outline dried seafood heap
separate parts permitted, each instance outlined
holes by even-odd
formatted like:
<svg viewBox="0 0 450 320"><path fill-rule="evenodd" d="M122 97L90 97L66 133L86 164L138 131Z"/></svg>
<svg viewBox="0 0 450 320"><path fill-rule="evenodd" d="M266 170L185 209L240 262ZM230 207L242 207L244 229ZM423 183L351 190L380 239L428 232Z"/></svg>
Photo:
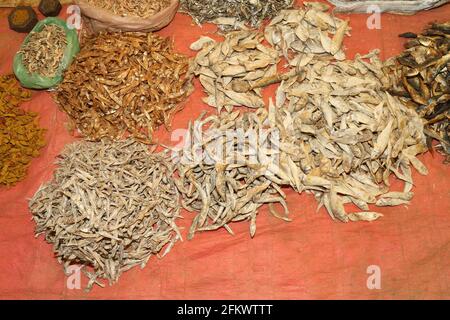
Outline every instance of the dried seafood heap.
<svg viewBox="0 0 450 320"><path fill-rule="evenodd" d="M37 113L24 111L19 107L22 102L30 100L31 96L30 92L21 88L13 74L6 76L0 76L0 186L11 186L22 180L26 176L28 168L33 158L38 157L40 149L45 146L45 129L40 128L38 124L38 117Z"/></svg>
<svg viewBox="0 0 450 320"><path fill-rule="evenodd" d="M90 279L88 289L95 283L100 284L97 279L102 278L109 280L110 284L115 283L123 272L139 265L144 268L150 257L165 248L164 256L181 236L174 222L179 215L179 195L172 177L173 165L164 154L153 154L149 152L147 146L131 140L126 140L121 142L78 142L68 146L62 154L53 181L41 186L29 204L36 225L36 235L45 234L46 241L54 245L55 254L65 268L72 264L77 264L92 267L94 272L86 272Z"/></svg>
<svg viewBox="0 0 450 320"><path fill-rule="evenodd" d="M285 10L272 20L269 25L265 30L265 38L273 47L277 48L294 67L302 56L294 55L295 61L288 52L288 48L294 53L299 53L323 55L327 56L332 55L337 60L345 60L345 54L343 50L342 45L345 36L350 30L348 22L331 16L327 13L329 6L322 3L306 3L306 9L294 10Z"/></svg>
<svg viewBox="0 0 450 320"><path fill-rule="evenodd" d="M399 57L395 57L386 62L386 73L391 76L392 86L391 94L398 95L403 102L415 109L426 121L426 133L429 137L440 141L439 149L447 156L446 162L450 163L450 48L450 22L440 24L432 23L421 36L413 33L406 33L401 36L413 38L405 44L406 49Z"/></svg>
<svg viewBox="0 0 450 320"><path fill-rule="evenodd" d="M144 18L147 18L154 15L160 11L166 8L171 4L171 0L153 0L149 1L135 0L84 0L88 3L96 7L104 9L115 14L123 17L132 16Z"/></svg>
<svg viewBox="0 0 450 320"><path fill-rule="evenodd" d="M59 86L56 96L59 105L70 117L76 127L88 140L99 140L105 137L119 139L127 132L140 141L146 143L151 142L153 130L163 124L168 128L172 116L193 90L191 78L186 75L189 68L189 59L185 56L174 52L171 40L151 33L123 33L103 32L87 38L78 56L66 72L63 83Z"/></svg>
<svg viewBox="0 0 450 320"><path fill-rule="evenodd" d="M205 22L211 22L217 24L222 31L227 31L240 29L244 29L246 24L254 28L259 26L265 19L269 19L278 14L281 10L292 7L294 0L181 0L181 6L180 11L187 13L191 16L197 24L201 24Z"/></svg>
<svg viewBox="0 0 450 320"><path fill-rule="evenodd" d="M416 113L387 92L390 82L376 51L364 56L357 55L353 61L346 61L342 48L343 39L348 29L347 22L328 16L323 4L309 3L306 10L294 10L284 11L271 22L265 33L268 39L289 62L288 77L278 76L282 81L277 91L275 105L271 102L267 112L262 108L253 113L245 113L239 116L235 113L225 113L200 122L200 129L206 122L221 136L225 136L224 147L237 142L221 131L239 132L254 128L278 134L278 141L271 141L270 146L259 146L249 149L236 147L233 152L226 151L225 161L215 156L210 145L218 140L213 133L202 139L198 128L191 129L191 136L200 137L200 142L191 154L186 153L189 161L179 164L183 184L180 189L187 209L198 212L190 232L216 229L223 226L229 228L228 223L245 219L251 220L251 234L254 235L257 210L263 203L278 202L285 206L283 194L280 190L280 186L290 186L300 193L305 192L312 193L321 206L325 206L331 217L344 222L355 221L374 221L382 214L370 210L369 205L386 206L407 205L413 196L411 166L424 175L429 172L416 156L427 151L423 122ZM404 190L400 192L389 192L391 173L405 182ZM207 159L215 159L214 165L193 163L198 148L208 155ZM346 213L345 203L352 203L359 207L360 212ZM263 161L268 155L275 156L279 161L267 163ZM256 157L254 163L247 160L251 156ZM238 164L233 164L232 159L241 160ZM206 90L212 92L218 85Z"/></svg>
<svg viewBox="0 0 450 320"><path fill-rule="evenodd" d="M210 38L204 36L190 46L192 50L199 50L193 64L193 71L202 84L208 96L204 101L211 106L217 108L219 112L224 108L230 112L234 106L245 106L251 108L264 107L261 90L261 81L265 82L264 79L276 76L278 59L278 52L262 45L263 36L260 32L246 31L237 31L227 34L223 42L217 42ZM235 87L247 87L248 90L237 91Z"/></svg>
<svg viewBox="0 0 450 320"><path fill-rule="evenodd" d="M65 30L60 26L53 24L47 24L49 25L44 25L42 30L38 32L32 32L29 36L29 41L25 43L19 52L22 56L24 65L30 74L35 73L48 78L56 76L65 52L67 46L67 42Z"/></svg>
<svg viewBox="0 0 450 320"><path fill-rule="evenodd" d="M232 113L224 112L218 115L198 119L195 124L190 126L185 146L181 151L178 164L178 171L180 178L176 183L183 196L182 204L185 209L198 212L189 231L188 239L192 239L194 232L214 230L224 227L232 234L234 234L228 224L232 222L250 220L250 231L252 238L256 231L256 218L259 208L264 204L280 203L285 209L284 216L278 215L273 207L269 207L273 215L287 220L288 210L285 200L286 196L279 186L287 183L282 181L284 177L282 169L277 166L279 154L275 151L279 148L277 132L266 130L264 123L268 116L265 108L261 108L254 112L250 112L239 115L239 111ZM285 144L283 148L294 148Z"/></svg>

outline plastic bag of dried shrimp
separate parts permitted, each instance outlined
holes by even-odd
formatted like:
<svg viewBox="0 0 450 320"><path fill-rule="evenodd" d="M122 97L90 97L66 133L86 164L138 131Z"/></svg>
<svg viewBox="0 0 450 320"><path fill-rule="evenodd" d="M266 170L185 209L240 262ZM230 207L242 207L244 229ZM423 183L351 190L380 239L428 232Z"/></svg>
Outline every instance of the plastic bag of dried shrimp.
<svg viewBox="0 0 450 320"><path fill-rule="evenodd" d="M105 0L75 0L75 2L80 8L86 30L95 33L104 30L115 31L148 32L159 30L168 25L173 19L178 9L179 4L179 0L162 0L150 1L130 0L126 1L122 0L113 1Z"/></svg>

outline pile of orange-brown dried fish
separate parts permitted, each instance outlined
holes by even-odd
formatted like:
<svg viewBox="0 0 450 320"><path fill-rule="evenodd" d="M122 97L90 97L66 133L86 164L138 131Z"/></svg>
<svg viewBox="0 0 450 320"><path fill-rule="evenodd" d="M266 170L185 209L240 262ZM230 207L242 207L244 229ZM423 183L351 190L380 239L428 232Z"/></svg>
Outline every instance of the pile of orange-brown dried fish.
<svg viewBox="0 0 450 320"><path fill-rule="evenodd" d="M11 186L22 180L26 176L28 168L33 158L38 157L40 153L39 150L45 146L45 130L39 127L37 113L24 111L19 107L22 102L30 100L31 96L30 91L21 88L13 75L0 76L0 186Z"/></svg>
<svg viewBox="0 0 450 320"><path fill-rule="evenodd" d="M21 53L23 58L23 63L30 74L35 73L45 77L54 77L57 73L64 55L67 44L66 34L63 28L54 24L47 25L44 25L42 30L38 32L32 32L29 36L28 42L26 42L18 53Z"/></svg>
<svg viewBox="0 0 450 320"><path fill-rule="evenodd" d="M412 39L405 44L406 50L399 56L393 58L386 62L385 72L391 76L392 84L391 92L399 97L406 104L417 111L426 121L426 134L431 138L439 141L438 149L446 156L446 163L450 163L450 47L450 22L444 23L433 23L420 35L408 32L400 36Z"/></svg>
<svg viewBox="0 0 450 320"><path fill-rule="evenodd" d="M211 22L217 24L222 31L227 31L241 29L245 29L247 25L253 28L257 28L265 19L269 19L275 16L282 10L292 7L294 0L180 0L181 4L180 11L190 14L197 24L206 22Z"/></svg>
<svg viewBox="0 0 450 320"><path fill-rule="evenodd" d="M262 45L264 37L261 33L253 31L237 31L227 34L223 42L217 42L208 37L202 37L191 45L191 49L199 51L193 63L193 72L199 79L208 96L204 100L208 105L216 108L220 112L224 109L231 111L234 106L245 106L251 108L258 108L264 106L261 89L265 84L260 85L263 80L277 75L278 52ZM236 87L246 87L247 90L240 90L236 91Z"/></svg>
<svg viewBox="0 0 450 320"><path fill-rule="evenodd" d="M181 105L193 91L191 76L187 75L190 60L185 56L174 52L172 40L150 33L126 33L102 32L87 38L79 54L65 74L64 79L57 90L56 99L61 109L67 113L75 126L87 139L96 141L105 137L119 139L128 133L141 142L151 143L153 130L162 124L169 128L171 117L183 106Z"/></svg>
<svg viewBox="0 0 450 320"><path fill-rule="evenodd" d="M177 150L178 170L179 178L175 181L183 198L182 205L187 211L198 212L190 228L188 238L192 238L196 232L216 230L223 227L233 235L230 223L246 220L250 221L250 233L253 238L256 232L256 220L259 208L265 204L269 204L271 213L278 218L289 221L285 194L280 186L290 182L279 166L280 154L279 138L277 130L266 130L264 123L269 118L266 109L261 108L254 112L249 112L241 114L237 111L231 113L225 112L205 118L201 116L195 123L190 125L183 148ZM278 214L272 205L277 203L282 205L284 209L284 214ZM283 148L293 148L295 147L284 143ZM284 152L281 160L285 161Z"/></svg>
<svg viewBox="0 0 450 320"><path fill-rule="evenodd" d="M143 18L147 18L153 15L166 8L171 4L171 0L153 0L149 1L135 0L113 0L115 1L107 0L86 0L86 2L96 7L101 8L123 17L134 16Z"/></svg>
<svg viewBox="0 0 450 320"><path fill-rule="evenodd" d="M96 283L103 286L99 279L107 279L111 285L116 282L122 273L136 266L144 267L151 256L163 251L162 256L168 253L177 240L182 239L174 220L179 217L179 195L172 177L174 169L166 154L160 153L156 154L149 151L148 146L129 139L121 142L77 142L66 147L59 161L59 166L52 181L41 186L29 203L30 210L36 223L36 235L45 234L46 241L52 244L57 258L66 268L73 264L85 266L84 270L89 279L88 290Z"/></svg>

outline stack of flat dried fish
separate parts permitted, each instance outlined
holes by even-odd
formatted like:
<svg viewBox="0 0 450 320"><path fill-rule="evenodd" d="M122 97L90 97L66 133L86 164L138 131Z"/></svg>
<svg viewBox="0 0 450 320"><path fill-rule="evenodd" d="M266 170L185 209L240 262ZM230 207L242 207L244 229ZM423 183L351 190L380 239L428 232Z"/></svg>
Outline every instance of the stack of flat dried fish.
<svg viewBox="0 0 450 320"><path fill-rule="evenodd" d="M419 115L425 119L427 128L426 133L430 138L440 140L439 150L447 156L446 162L450 163L450 47L450 22L442 23L432 23L421 36L410 32L400 35L412 39L405 44L406 50L399 56L386 61L385 73L390 75L392 83L391 91L394 95L398 95L402 101L418 111Z"/></svg>
<svg viewBox="0 0 450 320"><path fill-rule="evenodd" d="M223 42L217 42L212 39L207 37L203 37L191 45L191 49L199 51L193 63L193 71L199 78L208 96L204 101L209 105L218 109L219 113L224 108L229 111L235 106L244 106L252 108L264 107L264 102L262 98L261 85L258 85L262 79L275 76L277 73L277 64L279 60L277 51L266 47L262 44L263 36L260 32L246 31L238 31L227 34ZM249 90L245 92L237 92L234 88L237 86L247 86Z"/></svg>
<svg viewBox="0 0 450 320"><path fill-rule="evenodd" d="M54 77L57 73L64 55L67 44L66 34L63 28L54 24L47 24L49 25L44 25L42 30L38 32L32 32L29 36L28 42L24 44L20 51L18 53L22 54L24 65L30 74L35 73L45 77Z"/></svg>
<svg viewBox="0 0 450 320"><path fill-rule="evenodd" d="M278 134L276 130L264 130L268 114L263 107L254 112L250 112L239 115L239 111L231 113L224 112L219 115L213 115L205 119L201 117L189 129L189 133L185 140L186 144L181 151L178 163L178 171L180 178L176 183L183 197L182 205L186 210L197 212L189 232L188 239L192 238L195 232L215 230L223 227L233 234L229 224L233 222L248 220L250 224L250 233L253 238L256 231L256 219L259 208L264 204L270 204L271 213L287 221L288 210L285 200L286 196L279 186L289 184L288 177L283 175L281 169L277 166L280 155ZM272 206L276 202L284 207L285 215L278 215ZM295 148L284 143L283 148Z"/></svg>
<svg viewBox="0 0 450 320"><path fill-rule="evenodd" d="M227 31L241 29L245 29L245 24L254 28L259 26L265 19L269 19L275 16L283 9L292 7L294 0L181 0L181 6L180 11L190 14L197 24L206 22L211 22L217 24L222 31Z"/></svg>
<svg viewBox="0 0 450 320"><path fill-rule="evenodd" d="M330 16L327 12L329 6L322 3L307 3L305 9L295 10L284 10L270 22L269 26L265 30L265 38L273 47L277 48L290 63L294 67L302 56L296 54L299 53L322 55L332 55L338 60L345 60L345 54L342 47L343 40L345 36L350 30L348 22L335 17ZM293 51L295 59L288 53L289 49Z"/></svg>
<svg viewBox="0 0 450 320"><path fill-rule="evenodd" d="M150 33L124 33L102 32L86 39L80 53L65 74L64 82L59 86L56 97L60 107L68 114L75 125L85 137L91 140L99 140L105 137L119 139L127 132L140 141L147 143L151 142L153 129L163 124L168 128L172 116L179 108L181 103L186 100L193 90L191 79L187 74L189 67L189 59L185 56L174 52L172 40Z"/></svg>
<svg viewBox="0 0 450 320"><path fill-rule="evenodd" d="M36 235L44 234L47 241L52 244L58 260L66 267L75 264L93 268L93 272L85 271L89 278L88 290L95 283L102 285L97 279L102 278L109 280L110 284L115 283L123 272L139 265L144 268L150 257L164 249L164 256L181 236L174 222L179 215L179 195L172 177L173 165L165 154L153 154L149 152L146 145L130 140L120 142L78 142L67 146L61 157L53 181L41 186L29 204L36 226Z"/></svg>
<svg viewBox="0 0 450 320"><path fill-rule="evenodd" d="M123 17L134 16L138 17L147 18L153 15L166 8L171 4L171 0L153 0L149 1L135 0L117 0L113 1L109 0L84 0L88 3L96 7L104 9L115 14Z"/></svg>

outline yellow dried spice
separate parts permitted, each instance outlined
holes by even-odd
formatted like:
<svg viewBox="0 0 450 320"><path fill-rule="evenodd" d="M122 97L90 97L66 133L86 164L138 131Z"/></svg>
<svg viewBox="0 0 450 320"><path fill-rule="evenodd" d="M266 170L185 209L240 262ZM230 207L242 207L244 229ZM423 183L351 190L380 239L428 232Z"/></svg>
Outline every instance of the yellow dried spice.
<svg viewBox="0 0 450 320"><path fill-rule="evenodd" d="M30 100L31 96L29 91L21 88L13 75L0 76L0 186L11 186L23 179L26 175L29 166L32 159L39 156L39 151L45 144L44 138L46 130L39 127L37 113L25 111L18 106L24 101Z"/></svg>

